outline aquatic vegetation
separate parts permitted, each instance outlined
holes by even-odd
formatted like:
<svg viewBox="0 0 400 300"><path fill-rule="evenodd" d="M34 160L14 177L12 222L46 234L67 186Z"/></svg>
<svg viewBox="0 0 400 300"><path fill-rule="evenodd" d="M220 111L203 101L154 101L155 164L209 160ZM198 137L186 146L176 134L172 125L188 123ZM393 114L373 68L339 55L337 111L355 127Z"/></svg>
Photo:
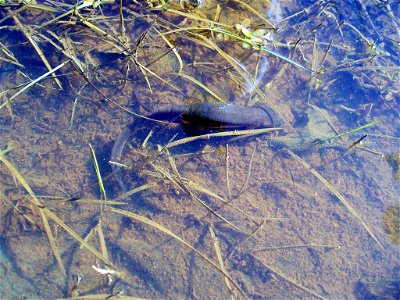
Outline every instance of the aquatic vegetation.
<svg viewBox="0 0 400 300"><path fill-rule="evenodd" d="M400 182L400 152L398 153L385 155L385 159L392 168L394 175L395 178L397 182Z"/></svg>
<svg viewBox="0 0 400 300"><path fill-rule="evenodd" d="M395 279L395 280L382 279L377 281L371 282L359 282L356 287L355 292L355 296L359 299L377 299L381 298L392 299L396 299L399 297L400 281Z"/></svg>
<svg viewBox="0 0 400 300"><path fill-rule="evenodd" d="M389 237L389 238L394 244L399 245L400 243L400 207L398 206L394 206L386 209L384 214L383 221L385 225L385 230Z"/></svg>
<svg viewBox="0 0 400 300"><path fill-rule="evenodd" d="M357 284L367 282L372 294L392 293L392 284L374 291L376 278L397 279L393 260L397 258L398 230L399 158L399 43L398 4L392 1L311 2L191 0L79 1L62 0L39 3L32 1L0 1L0 145L0 238L2 242L0 272L11 282L22 282L19 290L4 290L9 298L141 298L300 298L350 298L357 295Z"/></svg>

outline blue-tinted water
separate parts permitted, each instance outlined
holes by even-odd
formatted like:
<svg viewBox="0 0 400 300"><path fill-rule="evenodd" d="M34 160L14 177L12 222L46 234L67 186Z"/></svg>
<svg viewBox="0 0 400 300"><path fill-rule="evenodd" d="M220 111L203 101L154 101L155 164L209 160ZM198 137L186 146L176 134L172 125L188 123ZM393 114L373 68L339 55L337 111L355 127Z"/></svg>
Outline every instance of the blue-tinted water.
<svg viewBox="0 0 400 300"><path fill-rule="evenodd" d="M78 13L50 22L53 18L73 9L74 2L64 1L55 13L31 7L17 12L18 7L0 8L1 78L0 147L13 146L0 164L1 227L1 299L31 298L112 297L225 299L235 298L267 299L320 298L345 299L395 299L399 297L399 235L400 89L399 80L400 4L394 1L359 1L251 1L246 5L238 1L209 1L201 8L188 13L172 3L171 11L150 11L142 0L140 4L123 3L125 38L121 34L119 6L115 3L80 9ZM266 104L273 108L283 121L283 130L250 137L213 137L219 130L207 131L211 137L171 148L166 145L203 132L185 132L181 124L162 124L140 118L159 108L207 101L217 103L221 101L248 106ZM93 146L108 199L124 203L103 208L92 200L103 199L88 144ZM127 168L113 168L110 162L114 142L128 124L133 124L117 160ZM64 90L50 76L13 98L25 85L69 59L67 64L55 72ZM46 215L59 252L65 274L55 259L40 210ZM7 161L13 165L37 195L40 205L27 193L18 177L12 177ZM27 37L28 33L45 55L51 67L47 69ZM99 252L95 255L77 242L80 236ZM69 233L63 229L58 220L68 227ZM20 23L27 25L23 34Z"/></svg>

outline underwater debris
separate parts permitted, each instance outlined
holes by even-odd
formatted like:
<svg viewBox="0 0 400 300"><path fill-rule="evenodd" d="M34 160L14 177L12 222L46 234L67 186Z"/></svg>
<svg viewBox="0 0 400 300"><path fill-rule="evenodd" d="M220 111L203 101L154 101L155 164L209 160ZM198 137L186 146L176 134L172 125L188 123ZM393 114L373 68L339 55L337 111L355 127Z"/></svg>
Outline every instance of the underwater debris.
<svg viewBox="0 0 400 300"><path fill-rule="evenodd" d="M390 280L379 280L381 281L371 283L359 282L356 285L354 295L356 299L383 299L392 300L399 299L400 295L400 281L397 279Z"/></svg>
<svg viewBox="0 0 400 300"><path fill-rule="evenodd" d="M394 175L395 180L400 183L400 152L398 153L385 155L385 159L392 168Z"/></svg>
<svg viewBox="0 0 400 300"><path fill-rule="evenodd" d="M385 210L383 220L385 227L385 231L388 235L389 240L395 244L398 245L400 244L400 206L396 205L398 206L392 206Z"/></svg>
<svg viewBox="0 0 400 300"><path fill-rule="evenodd" d="M188 10L192 10L194 9L203 7L206 1L207 0L180 0L180 6L184 9Z"/></svg>

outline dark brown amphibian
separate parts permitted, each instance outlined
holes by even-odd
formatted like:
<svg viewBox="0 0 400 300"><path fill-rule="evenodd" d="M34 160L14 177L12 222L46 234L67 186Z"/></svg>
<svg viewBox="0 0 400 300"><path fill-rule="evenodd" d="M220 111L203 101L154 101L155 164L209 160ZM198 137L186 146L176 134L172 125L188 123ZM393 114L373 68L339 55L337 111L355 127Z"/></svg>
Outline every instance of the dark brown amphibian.
<svg viewBox="0 0 400 300"><path fill-rule="evenodd" d="M247 107L233 104L218 104L203 103L192 105L175 105L159 109L146 116L151 119L181 123L185 128L189 127L190 134L197 133L204 133L204 131L212 129L246 128L267 127L278 127L282 125L282 121L272 109L265 105L259 105L251 107ZM137 124L134 122L130 124L120 133L113 146L110 160L116 162L120 161L121 155L125 144L136 127ZM120 169L112 163L112 167L116 178L122 188L124 189L124 185L118 173Z"/></svg>
<svg viewBox="0 0 400 300"><path fill-rule="evenodd" d="M168 120L174 122L181 122L185 124L191 123L190 124L202 126L204 128L222 128L245 127L249 128L262 127L272 127L281 125L281 120L272 109L265 105L257 105L252 107L248 107L232 104L220 104L200 103L202 104L188 105L175 105L155 111L148 117L159 120Z"/></svg>

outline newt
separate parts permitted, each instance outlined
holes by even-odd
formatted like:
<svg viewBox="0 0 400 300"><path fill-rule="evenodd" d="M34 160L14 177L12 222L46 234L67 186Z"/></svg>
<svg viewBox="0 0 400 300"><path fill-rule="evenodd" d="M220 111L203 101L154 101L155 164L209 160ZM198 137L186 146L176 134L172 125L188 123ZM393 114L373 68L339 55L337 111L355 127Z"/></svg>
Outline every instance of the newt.
<svg viewBox="0 0 400 300"><path fill-rule="evenodd" d="M279 127L283 123L281 118L267 105L258 105L249 107L233 104L221 104L202 103L191 105L174 105L158 109L146 116L148 118L163 121L168 121L174 123L181 123L185 130L186 134L192 135L202 133L208 130L219 130L235 128ZM116 162L120 161L123 149L125 144L138 125L134 122L126 127L118 136L113 146L111 154L111 161ZM112 164L113 171L120 186L124 186L122 180L119 175L119 168L114 164Z"/></svg>
<svg viewBox="0 0 400 300"><path fill-rule="evenodd" d="M207 103L199 103L201 104L187 105L175 105L165 108L159 109L151 113L148 117L159 120L168 120L172 122L186 124L191 124L194 126L211 129L214 128L226 128L243 127L247 128L266 127L272 127L281 125L281 120L273 110L266 105L258 105L251 107L247 107L234 104L222 104L222 105Z"/></svg>

